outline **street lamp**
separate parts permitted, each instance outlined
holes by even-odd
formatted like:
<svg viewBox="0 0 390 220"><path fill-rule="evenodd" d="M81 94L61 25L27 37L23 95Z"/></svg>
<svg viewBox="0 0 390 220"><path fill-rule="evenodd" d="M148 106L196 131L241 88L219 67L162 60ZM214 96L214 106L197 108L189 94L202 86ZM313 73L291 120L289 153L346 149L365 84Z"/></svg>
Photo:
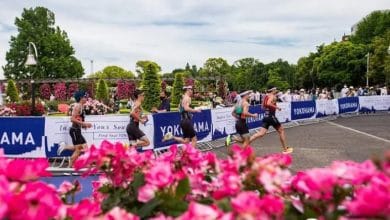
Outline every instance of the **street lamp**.
<svg viewBox="0 0 390 220"><path fill-rule="evenodd" d="M29 67L30 66L36 66L38 57L37 50L35 45L33 42L29 42L28 46L28 50L29 50L25 64L25 66ZM35 88L34 77L32 73L30 73L31 91L31 115L35 115ZM34 50L34 54L33 52Z"/></svg>
<svg viewBox="0 0 390 220"><path fill-rule="evenodd" d="M369 61L370 53L368 52L367 56L366 54L367 60L367 65L366 80L366 86L368 89L369 85Z"/></svg>

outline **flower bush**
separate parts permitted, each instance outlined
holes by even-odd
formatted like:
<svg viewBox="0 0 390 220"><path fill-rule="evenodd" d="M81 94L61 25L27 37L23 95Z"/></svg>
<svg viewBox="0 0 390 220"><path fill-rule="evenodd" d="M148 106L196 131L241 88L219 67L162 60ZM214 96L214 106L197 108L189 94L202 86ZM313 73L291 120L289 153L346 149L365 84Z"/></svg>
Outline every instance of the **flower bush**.
<svg viewBox="0 0 390 220"><path fill-rule="evenodd" d="M122 80L118 80L117 85L117 87L116 94L119 99L127 99L131 97L135 89L135 86L134 82L130 81L132 82Z"/></svg>
<svg viewBox="0 0 390 220"><path fill-rule="evenodd" d="M86 114L89 115L102 115L113 112L112 111L112 109L106 105L98 101L91 98L90 97L84 105L84 109ZM70 105L68 115L71 115L73 108L76 103L74 103Z"/></svg>
<svg viewBox="0 0 390 220"><path fill-rule="evenodd" d="M57 101L58 100L65 101L67 98L67 91L66 84L62 82L61 82L54 84L54 95Z"/></svg>
<svg viewBox="0 0 390 220"><path fill-rule="evenodd" d="M40 84L39 92L40 90L39 94L40 92L40 96L42 99L49 100L51 95L51 89L50 84L46 83L45 83L41 85Z"/></svg>
<svg viewBox="0 0 390 220"><path fill-rule="evenodd" d="M69 83L68 89L68 93L67 93L69 98L73 97L74 93L79 90L79 85L76 83L71 83L70 85Z"/></svg>
<svg viewBox="0 0 390 220"><path fill-rule="evenodd" d="M91 146L75 163L75 170L85 169L83 175L100 174L99 180L92 183L93 195L77 203L69 201L68 197L81 190L79 183L65 182L57 189L51 185L40 182L38 177L50 175L46 170L48 163L44 160L6 160L0 156L0 204L0 219L35 219L39 218L50 219L179 219L302 219L313 218L322 219L346 219L365 218L386 219L390 214L390 178L389 174L390 152L385 160L373 162L369 160L359 163L350 161L334 162L328 167L311 169L292 174L289 169L293 159L290 155L276 154L263 157L256 157L251 147L244 149L233 145L231 157L220 159L210 152L204 154L190 146L171 146L169 151L156 158L150 150L139 154L135 148L121 144L104 141L99 147ZM9 169L16 166L20 169Z"/></svg>
<svg viewBox="0 0 390 220"><path fill-rule="evenodd" d="M12 109L9 111L13 114L11 115L22 116L31 116L31 103L29 102L23 102L19 103L11 103L6 106L10 109ZM35 105L35 115L38 116L45 114L45 108L42 104L42 103L37 102Z"/></svg>
<svg viewBox="0 0 390 220"><path fill-rule="evenodd" d="M0 106L0 116L16 116L16 111L13 109L6 106Z"/></svg>

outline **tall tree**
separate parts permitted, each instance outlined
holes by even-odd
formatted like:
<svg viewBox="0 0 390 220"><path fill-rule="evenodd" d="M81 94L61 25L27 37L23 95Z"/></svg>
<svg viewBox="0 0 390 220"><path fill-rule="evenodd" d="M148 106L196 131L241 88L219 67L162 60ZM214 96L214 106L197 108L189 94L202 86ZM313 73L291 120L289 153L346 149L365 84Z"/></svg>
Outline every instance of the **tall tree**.
<svg viewBox="0 0 390 220"><path fill-rule="evenodd" d="M369 70L369 74L371 81L372 84L376 84L380 85L386 83L384 82L388 83L390 79L389 78L387 70L386 65L389 65L389 61L390 57L388 49L389 49L390 41L390 28L383 37L378 37L380 36L375 37L370 45L370 49Z"/></svg>
<svg viewBox="0 0 390 220"><path fill-rule="evenodd" d="M92 78L113 79L121 79L134 78L134 74L130 71L128 71L118 66L107 66L101 71L99 71L93 74L91 74L87 77Z"/></svg>
<svg viewBox="0 0 390 220"><path fill-rule="evenodd" d="M178 105L181 99L182 95L182 91L184 84L184 80L183 75L182 73L178 73L174 75L176 76L175 77L173 85L173 91L171 96L172 98L172 104L177 105Z"/></svg>
<svg viewBox="0 0 390 220"><path fill-rule="evenodd" d="M161 71L161 67L156 63L152 61L144 60L140 60L142 61L137 61L136 66L136 71L138 75L137 77L140 79L143 79L144 75L148 66L151 65L152 65L153 68L156 68L156 72L159 73Z"/></svg>
<svg viewBox="0 0 390 220"><path fill-rule="evenodd" d="M24 9L21 17L15 19L15 24L19 33L15 36L11 36L10 45L10 49L6 54L6 58L7 64L3 68L5 77L11 79L42 78L78 78L82 76L84 71L80 61L74 57L75 51L71 45L66 32L55 26L55 16L53 12L43 7L35 7L37 8ZM26 68L24 64L28 53L28 46L29 42L33 42L37 46L38 58L37 66L32 69Z"/></svg>
<svg viewBox="0 0 390 220"><path fill-rule="evenodd" d="M253 58L244 58L234 62L232 66L231 74L229 74L228 81L232 88L232 89L240 91L245 89L260 90L265 87L267 80L267 76L265 66L264 64Z"/></svg>
<svg viewBox="0 0 390 220"><path fill-rule="evenodd" d="M221 76L227 76L230 72L230 67L226 60L225 60L222 58L209 58L204 64L201 72L201 76L206 77L213 77L218 78Z"/></svg>
<svg viewBox="0 0 390 220"><path fill-rule="evenodd" d="M109 95L108 88L106 81L102 79L101 78L98 82L96 94L96 98L100 101L104 102L108 100Z"/></svg>
<svg viewBox="0 0 390 220"><path fill-rule="evenodd" d="M160 102L159 95L161 88L161 81L159 76L158 73L161 69L160 68L156 63L152 62L149 62L143 69L143 75L142 86L144 91L145 97L145 99L143 105L144 108L149 111L154 107L158 106Z"/></svg>
<svg viewBox="0 0 390 220"><path fill-rule="evenodd" d="M8 80L6 93L9 97L11 102L17 102L19 100L19 96L17 88L13 80Z"/></svg>
<svg viewBox="0 0 390 220"><path fill-rule="evenodd" d="M374 11L364 18L358 23L356 27L357 29L355 33L351 36L351 40L355 43L359 43L368 44L377 36L381 37L382 36L390 29L390 9L386 9L388 10Z"/></svg>

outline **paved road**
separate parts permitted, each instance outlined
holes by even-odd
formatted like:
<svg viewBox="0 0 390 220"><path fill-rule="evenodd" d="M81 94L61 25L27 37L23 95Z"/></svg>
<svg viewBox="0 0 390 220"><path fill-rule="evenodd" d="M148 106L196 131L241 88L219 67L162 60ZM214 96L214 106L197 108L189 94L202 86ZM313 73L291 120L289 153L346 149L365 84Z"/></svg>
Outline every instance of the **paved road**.
<svg viewBox="0 0 390 220"><path fill-rule="evenodd" d="M298 170L329 165L332 161L339 160L352 160L360 162L373 157L381 157L386 150L390 150L390 114L385 115L368 115L346 118L341 118L331 121L295 127L286 129L287 140L289 145L294 147L292 170L297 171ZM276 132L271 132L260 140L256 140L253 144L257 155L265 155L281 151L279 138ZM219 148L212 150L220 157L226 157L226 148Z"/></svg>

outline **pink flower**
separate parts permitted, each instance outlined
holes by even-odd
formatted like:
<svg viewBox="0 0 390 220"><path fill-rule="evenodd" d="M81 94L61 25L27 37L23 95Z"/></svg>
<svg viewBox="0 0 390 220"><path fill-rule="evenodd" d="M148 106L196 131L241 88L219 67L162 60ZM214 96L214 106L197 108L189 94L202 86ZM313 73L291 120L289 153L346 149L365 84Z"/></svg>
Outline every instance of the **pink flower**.
<svg viewBox="0 0 390 220"><path fill-rule="evenodd" d="M101 214L100 203L96 202L94 202L88 199L85 199L76 204L73 206L68 208L68 216L72 218L74 220L81 220L95 217Z"/></svg>
<svg viewBox="0 0 390 220"><path fill-rule="evenodd" d="M30 182L32 183L27 183L20 193L13 196L10 200L8 204L10 209L9 219L49 219L57 216L59 210L62 205L61 201L56 192L55 188L42 182Z"/></svg>
<svg viewBox="0 0 390 220"><path fill-rule="evenodd" d="M284 189L288 188L288 187L290 183L289 181L291 177L291 175L290 171L277 166L266 166L265 168L259 171L258 181L264 186L265 190L269 193L280 193L284 191Z"/></svg>
<svg viewBox="0 0 390 220"><path fill-rule="evenodd" d="M147 184L138 189L138 201L146 203L147 202L155 197L155 192L159 189L155 186L150 184Z"/></svg>
<svg viewBox="0 0 390 220"><path fill-rule="evenodd" d="M40 177L51 176L51 173L47 172L46 170L49 166L48 160L44 159L27 160L25 159L13 159L8 162L4 171L6 176L11 180L24 182L36 180Z"/></svg>
<svg viewBox="0 0 390 220"><path fill-rule="evenodd" d="M231 204L234 211L240 214L243 213L250 214L254 216L260 211L259 206L261 205L261 201L258 194L254 192L241 192L239 195L231 200Z"/></svg>
<svg viewBox="0 0 390 220"><path fill-rule="evenodd" d="M9 187L10 189L9 184L6 178L5 177L0 175L0 219L5 219L5 216L8 210L8 205L7 203L10 196ZM0 159L1 161L1 157Z"/></svg>
<svg viewBox="0 0 390 220"><path fill-rule="evenodd" d="M375 165L371 160L368 160L362 163L358 163L351 161L341 161L343 162L337 161L333 162L330 168L334 173L338 177L340 178L342 183L346 183L354 185L365 183L369 181L370 181L371 177L376 174L378 173L378 171Z"/></svg>
<svg viewBox="0 0 390 220"><path fill-rule="evenodd" d="M64 181L60 186L58 190L58 193L62 194L66 194L70 192L73 188L74 187L73 184L68 181Z"/></svg>
<svg viewBox="0 0 390 220"><path fill-rule="evenodd" d="M355 190L355 195L353 200L345 202L345 204L350 214L354 217L363 217L367 218L374 217L383 217L390 216L390 178L382 174L376 176L372 178L371 182L366 186L362 186Z"/></svg>
<svg viewBox="0 0 390 220"><path fill-rule="evenodd" d="M201 204L195 202L191 202L187 211L176 219L181 220L193 220L191 219L213 220L217 219L221 212L216 208L209 206Z"/></svg>
<svg viewBox="0 0 390 220"><path fill-rule="evenodd" d="M334 174L332 170L327 168L315 168L302 172L298 172L296 176L292 179L292 188L296 190L309 196L310 198L318 200L322 199L323 200L331 200L333 195L333 190L337 183L337 178Z"/></svg>
<svg viewBox="0 0 390 220"><path fill-rule="evenodd" d="M236 144L232 146L231 149L233 153L233 159L237 161L238 162L240 166L246 166L248 163L248 161L254 158L254 152L252 147L249 147L243 148Z"/></svg>
<svg viewBox="0 0 390 220"><path fill-rule="evenodd" d="M103 220L137 220L141 219L137 216L122 209L118 207L112 208L109 212L104 215Z"/></svg>
<svg viewBox="0 0 390 220"><path fill-rule="evenodd" d="M154 163L153 162L152 166L145 176L145 179L147 183L154 185L160 188L166 187L172 183L174 179L172 174L171 165L169 162L165 162L159 161Z"/></svg>
<svg viewBox="0 0 390 220"><path fill-rule="evenodd" d="M224 172L223 174L219 176L217 180L213 184L216 189L212 195L213 198L218 200L228 196L233 196L240 192L241 191L242 183L241 177L238 174L230 172Z"/></svg>

